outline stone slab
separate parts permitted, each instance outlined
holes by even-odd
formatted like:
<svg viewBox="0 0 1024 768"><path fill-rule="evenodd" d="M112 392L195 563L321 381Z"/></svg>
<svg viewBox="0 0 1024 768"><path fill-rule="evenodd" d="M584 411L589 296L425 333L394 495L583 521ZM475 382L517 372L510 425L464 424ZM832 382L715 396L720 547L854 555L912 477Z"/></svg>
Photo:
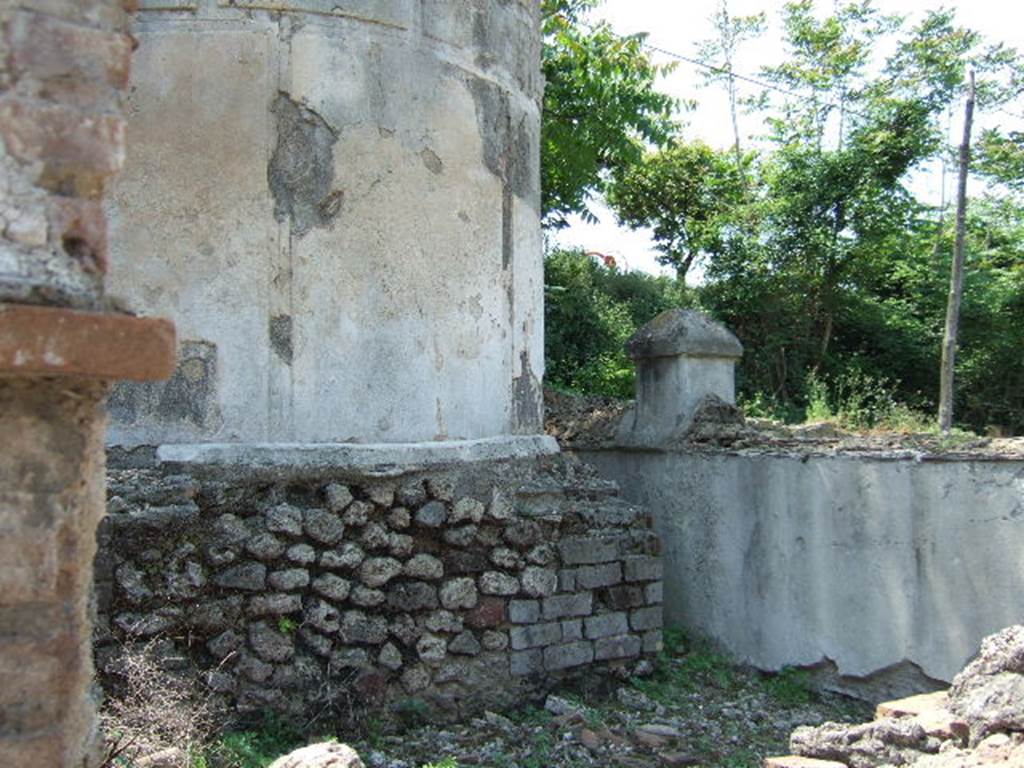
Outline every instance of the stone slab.
<svg viewBox="0 0 1024 768"><path fill-rule="evenodd" d="M781 756L779 757L770 757L766 759L764 764L765 768L846 768L844 764L838 762L798 756Z"/></svg>
<svg viewBox="0 0 1024 768"><path fill-rule="evenodd" d="M119 380L150 381L168 378L173 372L176 359L176 337L174 325L168 320L111 313L89 312L49 307L7 304L0 306L0 376L68 376Z"/></svg>
<svg viewBox="0 0 1024 768"><path fill-rule="evenodd" d="M481 461L507 460L557 454L560 450L554 438L544 435L509 436L473 440L412 443L317 443L239 444L218 443L200 444L167 444L159 446L156 457L162 462L198 467L245 467L247 471L274 470L324 471L343 472L347 470L382 476L399 475L413 470Z"/></svg>
<svg viewBox="0 0 1024 768"><path fill-rule="evenodd" d="M875 718L892 717L915 716L933 710L945 708L947 701L947 691L937 691L936 692L912 696L896 700L879 703L876 708Z"/></svg>

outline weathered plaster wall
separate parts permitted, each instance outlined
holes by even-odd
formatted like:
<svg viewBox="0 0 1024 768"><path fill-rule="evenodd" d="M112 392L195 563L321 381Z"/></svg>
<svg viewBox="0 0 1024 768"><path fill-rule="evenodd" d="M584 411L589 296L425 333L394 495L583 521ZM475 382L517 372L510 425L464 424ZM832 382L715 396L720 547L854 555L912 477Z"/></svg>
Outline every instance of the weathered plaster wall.
<svg viewBox="0 0 1024 768"><path fill-rule="evenodd" d="M741 659L766 670L833 660L841 675L866 676L908 660L929 677L949 681L989 633L1020 620L1024 582L1024 466L1021 462L926 460L908 458L679 451L608 451L584 452L585 459L622 485L625 497L650 509L664 544L666 623L708 634Z"/></svg>
<svg viewBox="0 0 1024 768"><path fill-rule="evenodd" d="M486 707L507 706L578 672L630 675L641 672L661 646L661 562L658 542L643 511L617 498L614 485L595 478L592 471L559 455L541 459L464 463L382 477L345 467L226 467L169 465L111 470L109 512L101 528L97 572L97 659L105 684L116 690L119 652L125 643L154 642L164 661L199 677L227 711L245 720L270 710L292 716L344 718L385 707L401 707L417 699L433 718L475 715Z"/></svg>
<svg viewBox="0 0 1024 768"><path fill-rule="evenodd" d="M539 219L539 8L532 0L144 0L132 29L138 40L129 99L129 156L110 205L115 267L109 289L137 309L172 316L182 339L179 373L166 385L123 385L112 398L112 442L127 445L173 442L393 442L474 438L539 431L542 367L542 273Z"/></svg>

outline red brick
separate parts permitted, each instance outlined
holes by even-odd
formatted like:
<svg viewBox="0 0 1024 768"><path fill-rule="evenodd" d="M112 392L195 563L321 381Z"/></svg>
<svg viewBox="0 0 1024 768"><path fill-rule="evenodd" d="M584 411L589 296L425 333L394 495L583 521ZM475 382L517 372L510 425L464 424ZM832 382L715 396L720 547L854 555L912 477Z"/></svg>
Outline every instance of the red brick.
<svg viewBox="0 0 1024 768"><path fill-rule="evenodd" d="M9 62L16 78L28 73L34 78L44 80L91 80L104 83L115 89L124 89L128 84L132 46L131 38L123 34L85 27L55 18L22 12L17 14L8 31L11 54Z"/></svg>
<svg viewBox="0 0 1024 768"><path fill-rule="evenodd" d="M483 597L475 608L467 613L465 621L468 625L475 628L489 628L498 627L506 621L506 600L496 597Z"/></svg>
<svg viewBox="0 0 1024 768"><path fill-rule="evenodd" d="M96 200L55 196L49 200L49 222L51 231L69 256L79 262L84 271L93 274L105 274L108 265L107 256L107 220L101 203Z"/></svg>
<svg viewBox="0 0 1024 768"><path fill-rule="evenodd" d="M0 133L10 154L20 160L28 162L44 161L44 171L39 183L50 190L68 196L96 197L102 193L104 178L120 170L124 157L125 121L119 116L84 112L59 105L30 103L16 98L9 98L0 103Z"/></svg>
<svg viewBox="0 0 1024 768"><path fill-rule="evenodd" d="M117 380L124 379L139 381L166 379L173 373L176 359L176 343L174 325L166 320L107 313L85 312L56 308L9 304L0 306L0 374L22 376L71 376Z"/></svg>

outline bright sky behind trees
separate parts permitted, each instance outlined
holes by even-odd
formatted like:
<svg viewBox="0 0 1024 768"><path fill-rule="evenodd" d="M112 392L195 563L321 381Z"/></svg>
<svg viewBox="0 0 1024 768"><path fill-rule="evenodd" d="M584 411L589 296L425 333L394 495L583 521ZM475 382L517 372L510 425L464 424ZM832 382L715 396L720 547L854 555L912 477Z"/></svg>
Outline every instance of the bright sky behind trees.
<svg viewBox="0 0 1024 768"><path fill-rule="evenodd" d="M592 19L608 21L618 34L649 33L648 44L696 59L696 42L714 36L710 20L719 0L604 0ZM956 9L959 23L981 32L990 43L1002 42L1024 52L1024 1L1011 0L876 0L874 5L884 13L904 15L912 25L926 10L944 6ZM672 272L658 265L650 235L618 226L613 213L600 204L591 206L601 222L587 225L574 216L570 227L553 236L559 245L576 246L614 256L621 266L655 273ZM697 109L683 115L685 138L699 138L717 148L729 148L733 137L725 91L719 87L705 87L698 67L681 61L675 70L659 84L663 91L679 99L699 101ZM742 48L736 72L758 78L760 67L780 62L785 55L779 32L779 14L783 0L730 0L729 7L733 16L766 12L769 24L766 34ZM937 164L931 172L921 174L913 181L920 198L938 203L941 193L941 175ZM979 114L979 126L1024 131L1024 119L1003 113ZM743 136L755 137L763 132L760 116L747 114L740 119ZM949 127L954 141L961 128L956 118ZM752 85L744 85L742 95L755 95L759 89ZM673 60L660 53L651 54L657 64ZM1009 108L1017 115L1024 115L1024 105L1018 104ZM956 179L951 175L946 181L947 195ZM818 0L824 10L831 0Z"/></svg>

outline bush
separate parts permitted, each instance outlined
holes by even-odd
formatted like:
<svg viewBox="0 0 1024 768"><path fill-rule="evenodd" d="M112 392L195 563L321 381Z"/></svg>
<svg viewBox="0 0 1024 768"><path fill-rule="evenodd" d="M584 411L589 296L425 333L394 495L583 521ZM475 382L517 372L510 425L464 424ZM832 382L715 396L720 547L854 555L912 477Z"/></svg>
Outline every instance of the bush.
<svg viewBox="0 0 1024 768"><path fill-rule="evenodd" d="M545 286L546 298L545 321L547 381L556 387L584 394L624 398L632 397L635 378L633 363L625 354L625 343L636 330L662 311L674 307L689 305L689 295L673 279L636 272L623 272L613 264L606 264L578 250L556 250L548 253L545 259Z"/></svg>

